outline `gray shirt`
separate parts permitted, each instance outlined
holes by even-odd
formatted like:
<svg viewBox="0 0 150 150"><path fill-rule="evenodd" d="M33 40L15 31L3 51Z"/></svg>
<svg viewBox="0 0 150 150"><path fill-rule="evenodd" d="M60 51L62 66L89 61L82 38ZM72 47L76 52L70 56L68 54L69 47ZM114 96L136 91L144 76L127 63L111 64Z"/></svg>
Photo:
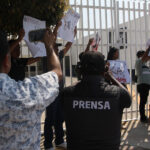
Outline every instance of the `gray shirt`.
<svg viewBox="0 0 150 150"><path fill-rule="evenodd" d="M150 84L150 70L148 66L147 67L146 63L143 63L140 57L138 60L137 58L135 65L135 69L137 77L137 84Z"/></svg>

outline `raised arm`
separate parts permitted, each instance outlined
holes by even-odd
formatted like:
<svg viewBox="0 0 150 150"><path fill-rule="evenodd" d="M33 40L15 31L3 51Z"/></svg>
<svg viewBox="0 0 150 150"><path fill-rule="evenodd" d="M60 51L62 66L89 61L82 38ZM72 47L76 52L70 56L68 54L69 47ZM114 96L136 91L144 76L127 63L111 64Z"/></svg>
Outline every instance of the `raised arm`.
<svg viewBox="0 0 150 150"><path fill-rule="evenodd" d="M147 48L146 52L143 54L145 55L143 55L141 60L143 61L141 62L147 62L150 58L148 55L150 51L150 47L148 48Z"/></svg>
<svg viewBox="0 0 150 150"><path fill-rule="evenodd" d="M20 42L21 42L25 34L24 28L23 30L22 28L19 32L19 36L17 40L12 43L14 44L11 44L9 48L11 53L13 51L14 51L16 47L19 43Z"/></svg>
<svg viewBox="0 0 150 150"><path fill-rule="evenodd" d="M86 48L85 51L86 52L90 50L90 46L92 43L94 39L95 38L90 38Z"/></svg>
<svg viewBox="0 0 150 150"><path fill-rule="evenodd" d="M67 42L64 49L63 48L64 56L66 54L71 47L72 46L72 42ZM74 32L74 38L76 36L77 32L77 27L75 27Z"/></svg>
<svg viewBox="0 0 150 150"><path fill-rule="evenodd" d="M63 78L62 77L62 73L60 63L58 58L54 51L53 47L55 38L54 34L52 33L50 29L47 29L47 30L44 36L43 42L44 42L47 54L47 65L48 71L52 71L56 73L57 74L59 79Z"/></svg>
<svg viewBox="0 0 150 150"><path fill-rule="evenodd" d="M57 38L57 33L59 28L62 24L62 22L60 20L56 25L53 31L53 33L55 37L55 43Z"/></svg>

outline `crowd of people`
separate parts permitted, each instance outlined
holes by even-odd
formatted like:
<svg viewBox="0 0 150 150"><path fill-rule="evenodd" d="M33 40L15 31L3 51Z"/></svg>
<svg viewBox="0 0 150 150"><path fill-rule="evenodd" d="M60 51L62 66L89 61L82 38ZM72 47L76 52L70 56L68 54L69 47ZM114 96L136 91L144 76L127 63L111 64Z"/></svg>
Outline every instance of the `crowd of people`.
<svg viewBox="0 0 150 150"><path fill-rule="evenodd" d="M106 60L103 54L97 51L91 51L90 46L94 39L90 38L87 47L79 56L79 60L76 70L79 81L74 85L64 88L62 60L70 48L71 48L72 42L67 42L64 49L58 50L60 43L56 43L57 31L61 23L60 21L56 26L52 33L51 29L47 29L42 41L45 45L47 56L47 72L30 78L25 78L25 66L38 61L42 58L19 58L20 52L19 42L24 38L24 30L20 30L19 36L17 40L13 40L7 41L7 36L4 31L0 31L0 121L0 150L40 150L41 124L41 116L44 110L46 110L46 115L44 127L44 146L45 150L54 150L53 138L56 147L63 147L69 150L119 150L121 133L121 125L123 110L130 107L132 99L128 91L126 86L115 79L109 69L109 64L108 60L115 60L119 59L119 48L111 47ZM138 58L136 62L137 88L140 95L140 104L139 108L140 112L141 122L148 123L148 119L145 114L145 107L147 100L150 87L149 69L145 64L149 59L149 48L145 51L138 51L137 56ZM63 121L66 125L66 142L64 138ZM77 31L75 27L74 35L75 37Z"/></svg>

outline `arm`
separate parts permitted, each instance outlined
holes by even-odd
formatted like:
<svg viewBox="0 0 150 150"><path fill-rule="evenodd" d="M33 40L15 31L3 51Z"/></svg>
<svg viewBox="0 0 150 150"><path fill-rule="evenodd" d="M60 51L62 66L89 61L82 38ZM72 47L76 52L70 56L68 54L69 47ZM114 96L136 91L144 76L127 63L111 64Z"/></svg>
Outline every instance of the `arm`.
<svg viewBox="0 0 150 150"><path fill-rule="evenodd" d="M141 62L147 62L150 58L148 55L150 50L150 47L148 48L147 49L143 56L141 60L143 61Z"/></svg>
<svg viewBox="0 0 150 150"><path fill-rule="evenodd" d="M62 77L62 73L60 63L58 58L54 51L53 46L55 38L54 35L51 31L52 30L47 30L44 36L43 42L44 42L47 54L47 65L48 71L52 71L55 72L58 76L60 80Z"/></svg>
<svg viewBox="0 0 150 150"><path fill-rule="evenodd" d="M62 22L60 20L55 27L53 33L55 37L56 39L57 37L57 33L58 29L62 24Z"/></svg>
<svg viewBox="0 0 150 150"><path fill-rule="evenodd" d="M71 47L72 46L72 42L67 42L64 49L63 48L64 56L66 54ZM77 32L77 27L75 27L74 32L74 38L76 36Z"/></svg>
<svg viewBox="0 0 150 150"><path fill-rule="evenodd" d="M131 102L132 99L131 96L127 89L118 81L111 75L112 74L107 71L105 74L105 78L107 75L107 80L109 78L110 81L115 85L121 88L120 91L120 99L119 97L120 101L120 105L121 109L130 107L131 105L132 100Z"/></svg>
<svg viewBox="0 0 150 150"><path fill-rule="evenodd" d="M38 57L36 58L28 58L27 65L30 65L40 60L42 58Z"/></svg>
<svg viewBox="0 0 150 150"><path fill-rule="evenodd" d="M89 38L89 41L85 50L85 52L89 51L90 47L90 46L92 43L94 39L95 38L91 38L90 40Z"/></svg>
<svg viewBox="0 0 150 150"><path fill-rule="evenodd" d="M117 80L116 79L111 73L109 70L109 66L104 67L106 68L106 73L105 71L104 76L106 79L107 80L111 82L113 82L111 83L115 85L118 86L123 89L127 92L129 93L127 89Z"/></svg>
<svg viewBox="0 0 150 150"><path fill-rule="evenodd" d="M14 52L15 47L20 43L18 42L21 42L25 34L24 28L23 30L22 28L19 32L19 36L17 40L12 44L11 44L9 48L10 48L10 54L13 50Z"/></svg>

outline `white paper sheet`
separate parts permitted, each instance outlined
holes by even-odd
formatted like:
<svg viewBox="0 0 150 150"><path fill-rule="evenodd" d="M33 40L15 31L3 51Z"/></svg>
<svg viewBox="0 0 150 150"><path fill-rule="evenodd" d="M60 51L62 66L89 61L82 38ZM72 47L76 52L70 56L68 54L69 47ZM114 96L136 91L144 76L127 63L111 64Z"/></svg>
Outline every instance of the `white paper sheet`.
<svg viewBox="0 0 150 150"><path fill-rule="evenodd" d="M41 42L30 42L29 39L28 35L29 31L40 29L46 28L46 22L44 21L39 20L35 18L28 16L24 16L23 21L23 27L25 31L25 34L24 39L29 49L30 50L33 57L41 57L46 56L46 50L44 44Z"/></svg>
<svg viewBox="0 0 150 150"><path fill-rule="evenodd" d="M80 15L76 12L72 11L74 10L69 9L68 11L61 21L62 21L62 24L58 30L58 32L57 36L63 39L64 40L71 42L75 41L74 40L74 32L75 26L76 26L78 21L80 17Z"/></svg>
<svg viewBox="0 0 150 150"><path fill-rule="evenodd" d="M109 59L110 67L109 68L113 75L119 82L124 83L130 83L131 81L129 73L127 69L127 66L125 61L121 61L117 60L118 61L110 60Z"/></svg>

